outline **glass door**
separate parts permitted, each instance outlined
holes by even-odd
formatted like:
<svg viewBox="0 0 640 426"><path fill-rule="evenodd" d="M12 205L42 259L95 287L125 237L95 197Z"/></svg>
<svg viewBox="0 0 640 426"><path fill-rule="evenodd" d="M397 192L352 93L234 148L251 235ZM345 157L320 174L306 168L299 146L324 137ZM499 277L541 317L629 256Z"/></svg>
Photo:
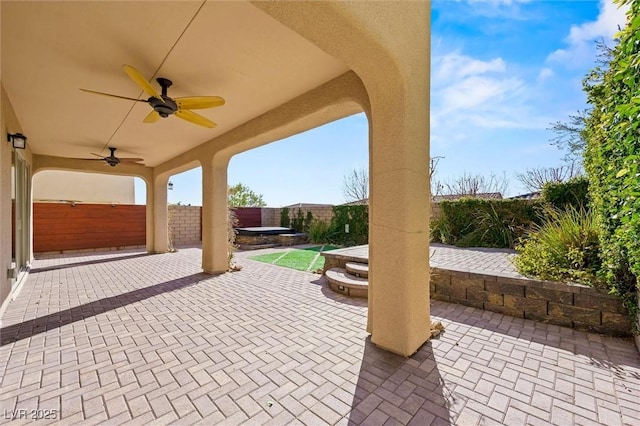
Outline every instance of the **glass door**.
<svg viewBox="0 0 640 426"><path fill-rule="evenodd" d="M12 180L12 208L13 228L12 249L13 259L16 269L17 275L12 282L12 290L20 281L23 277L29 266L30 260L30 247L31 243L30 220L31 203L30 196L31 192L30 183L30 169L20 150L14 150L12 169L13 173Z"/></svg>

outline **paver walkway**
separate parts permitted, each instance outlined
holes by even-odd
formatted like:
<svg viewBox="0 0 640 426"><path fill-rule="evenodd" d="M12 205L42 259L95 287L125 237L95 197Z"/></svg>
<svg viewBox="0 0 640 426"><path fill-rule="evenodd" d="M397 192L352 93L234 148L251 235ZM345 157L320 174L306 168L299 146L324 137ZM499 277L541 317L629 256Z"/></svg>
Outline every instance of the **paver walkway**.
<svg viewBox="0 0 640 426"><path fill-rule="evenodd" d="M2 317L0 341L0 419L36 415L54 417L38 424L231 424L364 424L468 425L472 424L639 425L640 358L630 340L610 338L436 301L432 302L432 317L442 320L447 332L423 346L415 355L407 359L381 351L371 344L365 331L366 301L345 298L328 290L320 276L248 260L239 254L242 271L215 276L200 273L200 249L188 248L173 254L148 255L132 252L69 256L35 261L27 283ZM15 420L15 425L33 420Z"/></svg>

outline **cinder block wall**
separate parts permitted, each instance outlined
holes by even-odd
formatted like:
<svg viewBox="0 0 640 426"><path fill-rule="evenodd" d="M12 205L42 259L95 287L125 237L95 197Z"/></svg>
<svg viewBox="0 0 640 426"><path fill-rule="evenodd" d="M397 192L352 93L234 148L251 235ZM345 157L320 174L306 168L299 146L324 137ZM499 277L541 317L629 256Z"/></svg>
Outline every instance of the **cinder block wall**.
<svg viewBox="0 0 640 426"><path fill-rule="evenodd" d="M201 243L201 206L188 206L168 205L169 223L169 233L171 241L174 246L181 246Z"/></svg>
<svg viewBox="0 0 640 426"><path fill-rule="evenodd" d="M273 227L280 226L280 208L267 207L263 207L261 211L262 222L262 226L266 226Z"/></svg>
<svg viewBox="0 0 640 426"><path fill-rule="evenodd" d="M333 217L333 206L316 206L314 207L302 207L301 210L305 218L308 210L313 214L314 219L330 222ZM262 207L262 226L281 226L280 220L281 208ZM293 218L297 215L298 207L289 208L289 217Z"/></svg>

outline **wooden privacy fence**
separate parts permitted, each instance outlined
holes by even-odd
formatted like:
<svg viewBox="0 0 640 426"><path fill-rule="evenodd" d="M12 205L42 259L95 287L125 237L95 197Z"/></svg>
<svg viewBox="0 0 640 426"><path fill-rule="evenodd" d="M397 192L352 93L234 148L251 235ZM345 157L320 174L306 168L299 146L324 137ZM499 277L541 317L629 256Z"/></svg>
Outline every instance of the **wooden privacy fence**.
<svg viewBox="0 0 640 426"><path fill-rule="evenodd" d="M262 226L262 207L241 207L239 208L234 208L235 213L238 220L238 227L258 227Z"/></svg>
<svg viewBox="0 0 640 426"><path fill-rule="evenodd" d="M146 206L142 205L78 204L74 205L65 203L33 203L33 251L37 253L45 252L120 247L146 245L146 218L145 214Z"/></svg>

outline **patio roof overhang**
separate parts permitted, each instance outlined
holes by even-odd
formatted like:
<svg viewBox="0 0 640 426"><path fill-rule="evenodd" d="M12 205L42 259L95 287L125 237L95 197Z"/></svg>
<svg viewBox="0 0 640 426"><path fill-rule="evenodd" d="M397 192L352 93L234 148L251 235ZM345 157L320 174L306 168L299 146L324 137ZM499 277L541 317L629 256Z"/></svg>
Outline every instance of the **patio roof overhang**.
<svg viewBox="0 0 640 426"><path fill-rule="evenodd" d="M119 156L142 157L148 167L155 167L215 138L347 72L347 66L248 2L66 2L32 2L2 1L2 81L33 154L69 158L89 158L92 152L107 155L106 146L117 146ZM213 130L171 116L152 124L143 124L142 120L151 110L149 104L88 94L78 89L83 88L142 99L148 98L121 69L123 64L133 65L157 88L155 77L170 78L174 83L168 94L173 97L204 95L222 96L227 102L223 107L197 111L218 124ZM85 161L73 168L87 167Z"/></svg>
<svg viewBox="0 0 640 426"><path fill-rule="evenodd" d="M363 110L369 119L370 220L369 233L371 269L368 328L376 345L404 355L412 354L429 336L428 240L429 228L429 2L212 1L85 2L81 1L1 1L1 131L28 135L28 146L24 153L32 174L47 168L138 175L147 182L147 250L154 252L167 251L167 181L171 174L202 166L202 269L209 273L225 272L227 265L227 165L232 155L283 138ZM218 95L226 99L224 107L197 111L219 124L211 130L171 116L149 125L142 122L151 109L145 103L88 94L82 88L134 98L147 97L122 70L123 63L136 67L148 81L160 77L172 79L171 97ZM11 174L12 148L0 144L0 302L5 302L11 289L8 270L12 262ZM144 158L145 166L112 167L72 158L90 157L91 152L106 155L108 146L117 147L119 156Z"/></svg>

